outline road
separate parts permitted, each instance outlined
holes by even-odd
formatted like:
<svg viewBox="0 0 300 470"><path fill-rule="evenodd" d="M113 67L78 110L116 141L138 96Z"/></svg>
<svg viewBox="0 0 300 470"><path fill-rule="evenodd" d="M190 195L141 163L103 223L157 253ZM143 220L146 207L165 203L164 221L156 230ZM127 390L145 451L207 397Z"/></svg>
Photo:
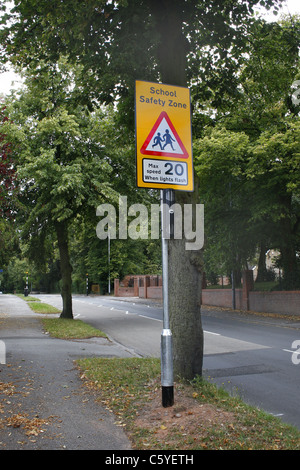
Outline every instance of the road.
<svg viewBox="0 0 300 470"><path fill-rule="evenodd" d="M239 395L245 402L257 406L271 414L281 417L283 421L294 425L300 429L300 411L299 400L300 378L300 365L292 363L292 356L295 351L292 347L293 342L300 339L300 323L245 314L220 309L202 308L202 320L204 332L204 357L203 362L204 376L233 393ZM157 303L145 303L137 299L120 299L106 297L74 296L73 301L74 316L102 330L133 355L160 357L160 337L163 324L162 319L162 307ZM40 299L61 308L61 297L57 295L37 295Z"/></svg>

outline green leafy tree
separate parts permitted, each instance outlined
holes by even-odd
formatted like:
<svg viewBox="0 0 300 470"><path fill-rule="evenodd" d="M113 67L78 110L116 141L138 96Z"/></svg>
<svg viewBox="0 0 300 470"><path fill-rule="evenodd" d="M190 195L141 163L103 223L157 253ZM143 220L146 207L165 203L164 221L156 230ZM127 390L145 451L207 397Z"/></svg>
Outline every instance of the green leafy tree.
<svg viewBox="0 0 300 470"><path fill-rule="evenodd" d="M12 254L15 253L18 248L18 241L15 230L15 226L16 196L16 189L15 168L11 143L6 138L4 128L8 120L7 112L5 106L0 111L0 269L4 269L7 265Z"/></svg>
<svg viewBox="0 0 300 470"><path fill-rule="evenodd" d="M299 18L295 17L290 20L285 19L277 23L269 24L259 21L252 25L247 34L248 54L240 67L240 82L237 96L227 101L226 114L222 108L216 115L217 128L207 131L205 137L195 144L197 168L200 179L200 193L206 205L207 238L209 249L206 254L208 265L216 266L219 262L220 271L233 260L244 267L251 261L256 250L260 250L259 278L267 274L263 261L267 250L271 248L279 249L281 254L280 263L284 273L284 286L290 288L299 286L299 269L297 257L299 250L299 152L299 107L291 99L291 86L299 70L299 39L300 29ZM230 240L234 240L235 249L230 248Z"/></svg>
<svg viewBox="0 0 300 470"><path fill-rule="evenodd" d="M109 102L117 100L121 121L133 129L134 122L133 101L135 79L156 80L181 86L193 85L196 101L213 94L215 107L222 105L224 92L234 93L236 80L237 60L245 46L244 35L246 24L252 21L253 7L259 3L266 6L279 5L280 1L272 0L224 1L174 0L112 1L100 2L96 0L89 2L72 1L18 0L15 5L13 22L2 33L4 60L8 57L23 66L40 61L44 54L54 62L58 59L60 53L68 53L69 59L75 62L79 60L83 66L83 89L87 92L83 96L90 102ZM189 252L185 250L185 239L172 241L169 245L169 270L171 326L174 340L174 361L175 373L187 378L202 374L203 336L200 311L201 297L202 261L201 252ZM179 204L198 202L197 182L194 194L179 192L175 195ZM212 51L215 57L211 62L211 51L207 55L206 50Z"/></svg>
<svg viewBox="0 0 300 470"><path fill-rule="evenodd" d="M14 175L15 177L15 170L13 162L12 154L11 143L6 140L4 135L2 129L5 123L8 122L8 116L7 118L5 107L0 110L0 217L10 217L10 213L12 209L12 200L14 192L15 186Z"/></svg>
<svg viewBox="0 0 300 470"><path fill-rule="evenodd" d="M10 115L15 123L7 125L7 134L14 144L14 152L16 156L20 186L20 199L23 211L22 235L32 247L42 249L35 252L35 258L40 258L48 232L55 231L60 259L60 265L62 280L63 317L72 318L71 276L72 270L69 251L69 229L74 219L88 213L100 202L109 199L113 192L108 181L111 168L105 157L99 135L95 138L97 122L102 116L100 111L96 117L91 115L87 108L77 103L76 97L77 89L74 83L74 71L67 64L63 58L56 65L50 65L42 61L37 69L31 69L27 71L24 90L20 93L20 97L12 102L10 108Z"/></svg>
<svg viewBox="0 0 300 470"><path fill-rule="evenodd" d="M280 250L280 265L283 270L284 278L284 287L289 289L300 288L300 268L297 254L300 250L300 194L299 189L300 169L300 123L299 119L292 122L286 121L287 127L285 131L267 131L261 134L255 145L253 155L247 170L248 178L255 178L256 183L261 185L262 192L265 196L265 205L269 211L269 221L272 226L273 232L270 238L272 246Z"/></svg>
<svg viewBox="0 0 300 470"><path fill-rule="evenodd" d="M300 33L300 16L290 18L284 17L277 24L256 24L251 43L252 52L251 57L243 71L242 82L247 97L246 106L240 106L248 127L247 131L253 138L253 152L248 162L246 170L247 177L255 191L256 208L252 212L252 220L261 236L260 245L261 251L266 252L266 248L274 248L280 250L280 264L284 277L282 287L292 289L300 286L300 275L298 259L300 237L299 224L300 220L299 201L299 147L299 107L292 99L291 85L299 75L300 68L299 55ZM245 110L248 115L246 119Z"/></svg>
<svg viewBox="0 0 300 470"><path fill-rule="evenodd" d="M207 135L194 143L195 168L200 180L199 192L206 209L205 226L206 247L204 256L206 265L205 269L213 273L227 275L233 272L241 273L242 269L247 268L247 263L255 251L257 240L253 226L248 222L251 218L251 207L248 202L251 198L251 193L244 172L250 149L249 138L245 133L229 131L223 128L218 128L207 131Z"/></svg>

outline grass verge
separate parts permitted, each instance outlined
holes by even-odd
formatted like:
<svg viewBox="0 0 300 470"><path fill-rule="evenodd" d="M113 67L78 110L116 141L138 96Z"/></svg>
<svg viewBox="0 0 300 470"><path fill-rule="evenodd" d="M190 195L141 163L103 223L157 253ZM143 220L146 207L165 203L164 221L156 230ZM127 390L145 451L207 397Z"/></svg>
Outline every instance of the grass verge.
<svg viewBox="0 0 300 470"><path fill-rule="evenodd" d="M48 331L51 336L61 339L82 339L94 337L107 337L105 333L87 324L80 320L69 319L61 318L44 318L41 319L44 329Z"/></svg>
<svg viewBox="0 0 300 470"><path fill-rule="evenodd" d="M107 335L100 330L93 327L85 323L80 320L68 319L57 317L59 318L45 318L41 319L44 329L52 336L61 339L85 339L93 337L107 337ZM27 302L30 307L35 313L48 314L57 314L62 311L51 305L41 302L40 299L29 296L26 297L20 293L18 296Z"/></svg>
<svg viewBox="0 0 300 470"><path fill-rule="evenodd" d="M200 378L190 383L175 383L175 402L173 407L163 408L161 404L160 373L160 361L152 358L88 358L78 360L77 364L81 372L81 377L89 388L95 392L97 400L116 416L116 425L123 427L131 440L134 449L168 450L300 450L300 432L292 426L284 424L281 420L248 405L238 398L230 396L227 392Z"/></svg>
<svg viewBox="0 0 300 470"><path fill-rule="evenodd" d="M32 310L36 313L47 314L56 314L61 313L61 310L60 310L55 307L45 303L38 301L33 301L35 302L28 301L28 304Z"/></svg>
<svg viewBox="0 0 300 470"><path fill-rule="evenodd" d="M35 313L46 314L52 314L61 313L61 310L60 310L53 306L40 301L40 299L30 296L25 296L22 294L17 294L17 296L23 300L25 300L29 306Z"/></svg>
<svg viewBox="0 0 300 470"><path fill-rule="evenodd" d="M254 407L247 405L239 398L230 396L226 391L203 379L199 378L190 383L180 382L175 384L175 402L173 407L163 408L161 404L160 369L160 360L152 358L84 358L76 361L82 379L101 405L106 407L116 418L115 425L123 427L131 441L133 448L141 450L149 449L154 450L300 450L300 432L292 426L285 424L280 420ZM64 339L85 338L93 336L106 336L102 332L79 320L72 320L57 318L43 318L42 322L45 329L53 336Z"/></svg>
<svg viewBox="0 0 300 470"><path fill-rule="evenodd" d="M23 300L28 301L26 302L39 301L41 300L37 298L32 296L25 296L22 294L16 294L16 296L17 296Z"/></svg>

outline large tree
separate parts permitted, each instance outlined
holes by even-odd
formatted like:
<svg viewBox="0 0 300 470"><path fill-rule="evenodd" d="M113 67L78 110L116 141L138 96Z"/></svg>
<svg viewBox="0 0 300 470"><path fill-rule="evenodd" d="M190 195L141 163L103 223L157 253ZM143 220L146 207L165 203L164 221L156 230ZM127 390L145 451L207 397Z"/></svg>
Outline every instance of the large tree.
<svg viewBox="0 0 300 470"><path fill-rule="evenodd" d="M98 131L102 113L91 114L86 107L77 102L77 87L75 81L76 72L62 58L55 65L40 61L39 67L28 68L23 88L18 97L13 99L8 107L13 123L6 123L7 138L12 142L17 170L19 189L20 212L18 216L22 236L31 247L31 256L40 262L49 232L55 232L60 258L63 308L61 317L73 318L71 289L72 283L72 269L69 250L69 229L74 219L79 218L91 211L95 212L95 207L101 202L109 200L113 192L108 181L111 168L105 156L103 144Z"/></svg>
<svg viewBox="0 0 300 470"><path fill-rule="evenodd" d="M195 146L196 166L200 181L200 192L207 209L207 239L209 248L206 253L210 266L216 265L218 259L221 273L223 265L229 267L233 259L243 268L252 257L255 249L260 250L260 279L267 275L262 262L268 249L280 250L280 266L283 270L285 288L294 288L299 286L299 268L297 258L299 250L299 223L300 219L299 202L299 107L291 98L292 90L291 85L298 78L300 69L299 54L300 25L299 18L285 18L276 23L269 24L259 20L249 28L246 38L248 52L240 66L238 91L235 97L227 97L226 110L218 109L214 129L207 130L205 136L197 141ZM234 253L229 249L230 238L234 238L234 244L238 249Z"/></svg>
<svg viewBox="0 0 300 470"><path fill-rule="evenodd" d="M14 221L14 217L16 208L16 191L15 168L12 145L6 137L4 127L9 120L7 114L6 108L4 106L0 111L0 268L3 269L8 262L10 257L17 246L17 240Z"/></svg>
<svg viewBox="0 0 300 470"><path fill-rule="evenodd" d="M13 159L11 144L6 138L5 134L3 132L3 126L9 121L7 114L6 109L4 106L0 111L0 217L9 217L12 209L12 199L15 187L15 169Z"/></svg>
<svg viewBox="0 0 300 470"><path fill-rule="evenodd" d="M245 26L252 14L255 4L267 5L280 4L279 0L218 1L180 0L105 1L95 0L84 2L77 0L55 1L38 0L15 0L15 18L2 36L5 56L24 66L47 56L55 61L61 52L68 53L70 60L79 61L83 64L84 96L91 102L99 101L104 102L118 100L122 121L133 127L133 95L135 79L155 80L182 86L193 85L198 100L213 93L215 106L221 105L224 92L234 92L236 83L236 63L245 44L244 37ZM169 242L169 291L171 324L174 341L174 372L188 379L202 373L203 339L200 310L201 304L202 252L185 251L185 239ZM175 201L180 204L191 203L195 205L198 201L197 180L194 193L177 192Z"/></svg>

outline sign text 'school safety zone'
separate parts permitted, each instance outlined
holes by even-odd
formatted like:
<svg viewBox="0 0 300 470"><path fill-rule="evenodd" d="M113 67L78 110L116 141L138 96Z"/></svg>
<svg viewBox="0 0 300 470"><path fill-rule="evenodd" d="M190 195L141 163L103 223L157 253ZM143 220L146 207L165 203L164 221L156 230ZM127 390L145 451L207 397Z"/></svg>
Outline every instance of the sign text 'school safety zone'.
<svg viewBox="0 0 300 470"><path fill-rule="evenodd" d="M191 123L190 100L189 88L141 81L136 81L136 94L135 98L136 112L136 153L137 175L137 186L158 189L166 188L187 191L193 191L193 169Z"/></svg>

